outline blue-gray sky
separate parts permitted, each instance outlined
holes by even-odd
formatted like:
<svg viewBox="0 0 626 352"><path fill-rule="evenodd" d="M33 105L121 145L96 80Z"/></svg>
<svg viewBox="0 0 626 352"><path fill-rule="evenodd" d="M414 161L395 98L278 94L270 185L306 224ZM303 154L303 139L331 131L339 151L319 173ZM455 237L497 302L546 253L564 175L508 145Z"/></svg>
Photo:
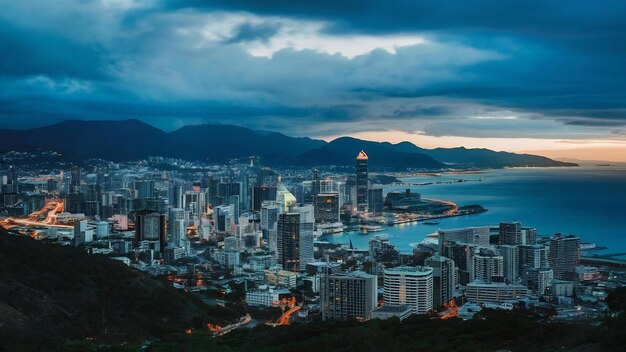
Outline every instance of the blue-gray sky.
<svg viewBox="0 0 626 352"><path fill-rule="evenodd" d="M310 1L276 0L249 1L83 0L0 0L0 127L24 129L68 119L140 119L166 130L205 122L232 123L265 130L277 130L291 135L332 136L347 134L382 138L381 131L415 138L431 146L451 138L458 142L494 138L534 139L612 143L619 146L626 138L626 1L520 1L320 0Z"/></svg>

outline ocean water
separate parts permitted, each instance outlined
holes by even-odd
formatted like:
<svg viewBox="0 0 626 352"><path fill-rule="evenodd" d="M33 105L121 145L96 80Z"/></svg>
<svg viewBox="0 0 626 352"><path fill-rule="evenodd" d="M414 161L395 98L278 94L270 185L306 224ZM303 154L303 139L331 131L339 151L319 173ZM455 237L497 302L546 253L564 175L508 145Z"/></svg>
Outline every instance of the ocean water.
<svg viewBox="0 0 626 352"><path fill-rule="evenodd" d="M485 213L437 220L439 225L427 225L416 222L388 227L385 231L364 235L357 232L338 235L326 235L320 239L338 243L348 243L351 238L354 248L367 249L369 240L377 235L385 234L401 253L411 253L410 244L418 242L439 229L449 229L470 226L497 225L500 221L521 221L523 225L537 228L539 235L552 235L556 233L573 234L580 236L582 241L608 247L607 252L626 252L626 166L583 166L575 168L529 168L493 170L480 174L447 174L440 176L426 176L404 179L405 183L414 184L432 182L436 184L409 186L414 191L420 192L423 197L453 201L459 205L479 204L488 209ZM407 187L385 187L386 192ZM459 180L466 182L452 182Z"/></svg>

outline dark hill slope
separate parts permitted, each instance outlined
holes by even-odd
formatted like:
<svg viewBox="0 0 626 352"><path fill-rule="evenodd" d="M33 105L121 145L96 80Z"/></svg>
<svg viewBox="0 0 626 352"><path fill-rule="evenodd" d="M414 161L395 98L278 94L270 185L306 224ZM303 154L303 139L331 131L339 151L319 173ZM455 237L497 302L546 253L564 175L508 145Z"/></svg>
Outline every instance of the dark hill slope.
<svg viewBox="0 0 626 352"><path fill-rule="evenodd" d="M0 227L0 341L24 348L36 346L43 339L63 338L81 340L91 336L99 341L141 341L149 336L160 336L167 333L183 331L187 327L200 326L205 322L217 322L222 324L235 316L231 310L209 307L194 297L175 290L164 283L102 255L89 255L77 249L45 244L26 237L9 235Z"/></svg>

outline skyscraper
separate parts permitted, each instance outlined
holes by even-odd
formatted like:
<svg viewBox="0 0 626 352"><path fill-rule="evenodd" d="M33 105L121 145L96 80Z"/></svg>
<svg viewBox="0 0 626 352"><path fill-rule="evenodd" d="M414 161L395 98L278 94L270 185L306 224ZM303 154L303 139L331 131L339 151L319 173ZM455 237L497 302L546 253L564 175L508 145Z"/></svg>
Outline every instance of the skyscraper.
<svg viewBox="0 0 626 352"><path fill-rule="evenodd" d="M334 223L340 221L339 197L339 193L320 193L315 196L315 221L318 223Z"/></svg>
<svg viewBox="0 0 626 352"><path fill-rule="evenodd" d="M274 256L278 255L277 254L277 226L279 211L278 207L275 201L264 201L261 206L260 225L264 241L266 241L267 246Z"/></svg>
<svg viewBox="0 0 626 352"><path fill-rule="evenodd" d="M455 283L455 276L454 261L442 256L436 255L426 259L425 264L427 266L433 268L433 308L437 308L452 300Z"/></svg>
<svg viewBox="0 0 626 352"><path fill-rule="evenodd" d="M174 245L176 247L181 247L183 242L186 238L186 229L187 215L184 209L180 208L172 208L169 210L168 223L168 233L171 237L170 236L170 240Z"/></svg>
<svg viewBox="0 0 626 352"><path fill-rule="evenodd" d="M293 211L299 213L299 234L298 238L299 244L299 251L298 255L299 271L305 271L306 267L305 265L314 261L314 227L315 223L314 212L314 208L311 204L298 207L294 207Z"/></svg>
<svg viewBox="0 0 626 352"><path fill-rule="evenodd" d="M277 258L278 263L282 265L283 269L294 272L300 271L300 213L284 213L279 215L277 230L278 244L277 242L278 254Z"/></svg>
<svg viewBox="0 0 626 352"><path fill-rule="evenodd" d="M322 320L346 320L350 319L367 320L371 318L371 312L377 305L377 276L356 271L347 274L323 275L320 284L320 296L322 316Z"/></svg>
<svg viewBox="0 0 626 352"><path fill-rule="evenodd" d="M379 187L377 188L368 189L368 211L376 213L380 213L383 211L384 205L383 189Z"/></svg>
<svg viewBox="0 0 626 352"><path fill-rule="evenodd" d="M357 211L367 211L367 206L368 174L368 157L362 149L356 158L356 175L357 197L356 204L357 202Z"/></svg>
<svg viewBox="0 0 626 352"><path fill-rule="evenodd" d="M521 222L503 222L499 224L499 244L504 245L512 245L523 244L521 238L522 234L521 227Z"/></svg>
<svg viewBox="0 0 626 352"><path fill-rule="evenodd" d="M578 237L571 235L566 236L558 234L550 239L549 258L549 264L553 271L555 279L573 281L579 279L575 269L578 264L580 259L579 252L580 240Z"/></svg>
<svg viewBox="0 0 626 352"><path fill-rule="evenodd" d="M165 223L165 216L158 213L150 212L144 212L142 213L138 213L136 217L135 228L135 237L136 241L158 241L160 245L161 250L164 250L166 238Z"/></svg>
<svg viewBox="0 0 626 352"><path fill-rule="evenodd" d="M503 260L503 274L506 282L510 284L516 283L519 276L519 252L517 246L509 245L502 245L498 247L501 257L502 255Z"/></svg>
<svg viewBox="0 0 626 352"><path fill-rule="evenodd" d="M431 310L433 306L433 267L419 267L402 266L384 270L384 298L385 304L399 305L404 304L410 304L414 314L424 314Z"/></svg>
<svg viewBox="0 0 626 352"><path fill-rule="evenodd" d="M480 248L474 256L473 265L474 263L472 281L476 280L487 283L494 281L502 281L504 272L503 264L504 264L502 256L497 254L494 250L486 248Z"/></svg>

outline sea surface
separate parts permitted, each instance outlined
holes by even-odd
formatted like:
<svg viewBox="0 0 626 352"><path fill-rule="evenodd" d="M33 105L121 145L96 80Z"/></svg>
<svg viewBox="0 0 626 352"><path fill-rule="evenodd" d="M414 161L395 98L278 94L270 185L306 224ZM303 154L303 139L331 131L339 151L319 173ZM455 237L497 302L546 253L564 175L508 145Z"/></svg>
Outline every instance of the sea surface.
<svg viewBox="0 0 626 352"><path fill-rule="evenodd" d="M524 168L493 170L478 174L444 174L440 176L423 176L402 179L407 184L433 183L421 185L385 187L385 192L409 188L422 194L422 197L452 201L460 205L478 204L488 209L486 213L441 219L437 225L428 225L416 222L391 226L380 232L365 234L357 232L322 236L320 240L338 243L349 243L351 238L354 248L367 249L369 240L377 235L386 235L401 253L409 253L413 250L409 244L420 242L429 234L441 229L450 229L471 226L496 225L502 221L521 221L523 226L535 227L540 235L549 236L556 233L573 234L581 237L581 241L608 247L606 251L596 253L610 253L626 252L626 166L616 166L584 166L573 168Z"/></svg>

